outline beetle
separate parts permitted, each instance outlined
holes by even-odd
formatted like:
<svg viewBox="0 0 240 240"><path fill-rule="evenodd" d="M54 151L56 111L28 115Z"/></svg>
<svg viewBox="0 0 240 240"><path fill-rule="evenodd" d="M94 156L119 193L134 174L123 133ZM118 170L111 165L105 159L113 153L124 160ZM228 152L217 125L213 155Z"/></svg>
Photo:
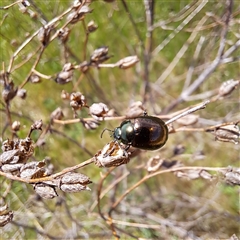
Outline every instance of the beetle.
<svg viewBox="0 0 240 240"><path fill-rule="evenodd" d="M144 115L133 119L125 120L121 123L119 127L115 128L112 132L113 132L113 138L118 141L124 144L129 148L130 146L141 149L146 150L155 150L160 148L165 145L168 138L168 128L162 119L152 116L148 116L145 112Z"/></svg>

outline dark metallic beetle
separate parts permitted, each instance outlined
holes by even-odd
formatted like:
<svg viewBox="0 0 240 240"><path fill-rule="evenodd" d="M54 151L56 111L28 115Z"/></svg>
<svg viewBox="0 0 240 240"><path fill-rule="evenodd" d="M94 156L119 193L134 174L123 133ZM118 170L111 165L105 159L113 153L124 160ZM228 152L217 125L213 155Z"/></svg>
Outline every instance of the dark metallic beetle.
<svg viewBox="0 0 240 240"><path fill-rule="evenodd" d="M149 116L145 115L130 120L126 120L122 122L120 126L116 128L113 132L113 138L121 142L126 145L141 149L148 150L155 150L161 148L166 142L168 138L168 128L163 121L159 118L153 116Z"/></svg>

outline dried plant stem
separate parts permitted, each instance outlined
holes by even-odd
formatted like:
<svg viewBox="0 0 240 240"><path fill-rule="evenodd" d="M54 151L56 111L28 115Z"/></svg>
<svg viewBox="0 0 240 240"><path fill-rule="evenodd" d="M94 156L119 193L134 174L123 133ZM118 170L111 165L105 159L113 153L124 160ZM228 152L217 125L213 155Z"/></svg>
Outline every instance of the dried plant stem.
<svg viewBox="0 0 240 240"><path fill-rule="evenodd" d="M210 101L208 100L198 105L183 112L167 121L164 123L167 125L175 121L180 118L185 116L196 111L201 110L199 109L204 109L206 106Z"/></svg>
<svg viewBox="0 0 240 240"><path fill-rule="evenodd" d="M214 131L219 128L230 125L236 125L240 122L240 118L239 120L232 122L227 122L212 126L205 128L192 128L182 127L175 129L174 128L174 132L182 132L180 131L189 132L209 132Z"/></svg>
<svg viewBox="0 0 240 240"><path fill-rule="evenodd" d="M98 193L98 199L94 201L91 207L90 206L90 211L93 211L96 206L100 204L100 200L111 190L119 183L124 179L130 174L130 172L126 172L109 185L103 192L102 189L103 182L109 174L106 176L105 174L104 177L102 177L100 184L99 182ZM113 170L116 168L111 169Z"/></svg>
<svg viewBox="0 0 240 240"><path fill-rule="evenodd" d="M112 212L122 201L128 194L139 186L146 181L151 178L158 175L166 173L174 172L178 171L193 170L199 170L214 171L218 172L220 171L227 170L227 167L199 167L188 166L184 167L181 167L169 169L163 170L158 171L145 176L146 177L144 177L130 188L126 190L112 206L109 212Z"/></svg>
<svg viewBox="0 0 240 240"><path fill-rule="evenodd" d="M69 172L75 171L76 170L80 168L82 168L94 162L95 158L94 157L72 167L65 168L65 169L60 172L57 173L50 176L45 177L41 178L33 179L26 179L19 177L13 175L9 173L7 173L0 171L0 175L1 175L9 179L26 183L31 183L29 184L35 183L48 181L52 181L58 177L59 177Z"/></svg>
<svg viewBox="0 0 240 240"><path fill-rule="evenodd" d="M35 38L33 37L36 37L41 29L40 27L37 31L36 31L20 45L16 51L15 51L10 60L7 72L10 73L12 69L13 65L13 63L18 54ZM51 27L54 26L55 23L59 21L66 15L71 12L74 7L72 6L58 16L54 18L44 26L45 28L46 29ZM52 41L53 38L52 37L50 41ZM56 35L55 37L58 35L54 34ZM17 1L20 2L22 1Z"/></svg>
<svg viewBox="0 0 240 240"><path fill-rule="evenodd" d="M52 78L52 76L46 75L41 73L35 69L32 69L32 73L33 73L40 77L44 79L48 79L48 80Z"/></svg>
<svg viewBox="0 0 240 240"><path fill-rule="evenodd" d="M63 120L53 119L53 122L58 124L65 125L69 124L80 123L84 120L85 121L91 121L95 119L93 118L86 118L82 119L79 118L75 119ZM105 117L104 120L106 121L117 120L121 120L125 119L125 116L120 116L116 117Z"/></svg>
<svg viewBox="0 0 240 240"><path fill-rule="evenodd" d="M6 6L2 7L0 7L0 9L5 10L6 10L15 5L22 2L22 0L18 0L18 1L12 3Z"/></svg>
<svg viewBox="0 0 240 240"><path fill-rule="evenodd" d="M202 9L207 3L207 1L202 1L189 15L169 36L153 51L153 56L157 56L160 51L175 37L177 33L178 33L194 18Z"/></svg>
<svg viewBox="0 0 240 240"><path fill-rule="evenodd" d="M39 48L40 52L33 65L28 75L25 80L19 87L19 89L23 88L24 86L29 80L32 74L32 70L35 69L40 60L45 48L44 46L40 46Z"/></svg>
<svg viewBox="0 0 240 240"><path fill-rule="evenodd" d="M197 31L193 31L189 38L187 40L183 45L176 55L172 61L161 75L158 79L157 78L156 84L162 84L166 79L172 72L173 70L179 62L180 60L184 55L193 41L194 41L198 34L198 32ZM204 25L208 18L206 16L201 19L196 27L196 29Z"/></svg>

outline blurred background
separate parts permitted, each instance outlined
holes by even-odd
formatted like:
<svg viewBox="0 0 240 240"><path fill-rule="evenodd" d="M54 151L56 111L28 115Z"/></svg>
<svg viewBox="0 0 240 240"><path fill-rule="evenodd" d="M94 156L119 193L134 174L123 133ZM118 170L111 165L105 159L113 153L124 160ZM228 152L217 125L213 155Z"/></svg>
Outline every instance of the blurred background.
<svg viewBox="0 0 240 240"><path fill-rule="evenodd" d="M195 113L192 117L194 121L187 122L189 118L173 123L167 144L158 151L136 151L128 164L120 166L109 172L108 168L100 168L93 164L77 170L90 178L93 183L89 185L92 191L84 191L77 193L65 193L60 191L55 199L43 199L36 194L32 186L0 176L1 188L0 192L8 206L14 213L13 221L1 228L2 239L114 239L114 232L123 239L227 239L234 235L240 236L239 225L239 188L225 182L217 168L230 166L239 168L239 137L217 136L214 126L239 121L239 46L239 23L240 9L236 1L132 1L128 0L116 1L33 1L1 1L0 42L1 82L0 89L12 92L14 96L7 99L2 96L0 110L0 124L1 140L26 137L33 122L42 119L43 123L43 132L33 132L31 136L36 143L32 162L47 159L52 164L55 173L85 161L92 157L113 138L106 133L100 138L103 128L113 129L119 126L125 116L130 114L137 101L142 103L140 109L145 108L149 115L157 115L167 121L177 112L209 99L207 107ZM147 179L143 178L150 174L149 166L155 162L162 163L156 170L169 169L173 166L192 166L216 168L216 171L208 171L209 177L202 177L199 172L185 172L185 174L161 173ZM98 119L93 121L88 106L101 102L107 105L109 112L107 120ZM70 105L69 95L74 92L81 92L87 104L74 110ZM137 56L138 60L122 68L116 63L129 56ZM59 122L53 120L53 112L59 108L64 116ZM98 48L107 52L102 59L94 58L94 54ZM10 125L15 121L19 121L21 126L19 130L14 132ZM92 120L87 123L74 121L79 118ZM66 69L66 63L71 63L71 69ZM65 71L70 75L59 75ZM139 187L131 189L138 182ZM126 197L120 198L128 190ZM97 206L97 198L102 199ZM108 221L111 215L112 226ZM113 208L118 200L118 206ZM227 86L234 85L228 90Z"/></svg>

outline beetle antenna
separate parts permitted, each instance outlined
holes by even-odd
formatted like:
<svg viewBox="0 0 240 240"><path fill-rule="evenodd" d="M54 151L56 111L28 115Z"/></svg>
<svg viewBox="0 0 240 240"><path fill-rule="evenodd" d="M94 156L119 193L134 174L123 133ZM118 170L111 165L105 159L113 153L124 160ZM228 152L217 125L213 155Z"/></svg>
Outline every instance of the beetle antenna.
<svg viewBox="0 0 240 240"><path fill-rule="evenodd" d="M115 132L113 130L106 128L104 128L102 132L100 137L102 138L103 134L106 130L111 132Z"/></svg>

